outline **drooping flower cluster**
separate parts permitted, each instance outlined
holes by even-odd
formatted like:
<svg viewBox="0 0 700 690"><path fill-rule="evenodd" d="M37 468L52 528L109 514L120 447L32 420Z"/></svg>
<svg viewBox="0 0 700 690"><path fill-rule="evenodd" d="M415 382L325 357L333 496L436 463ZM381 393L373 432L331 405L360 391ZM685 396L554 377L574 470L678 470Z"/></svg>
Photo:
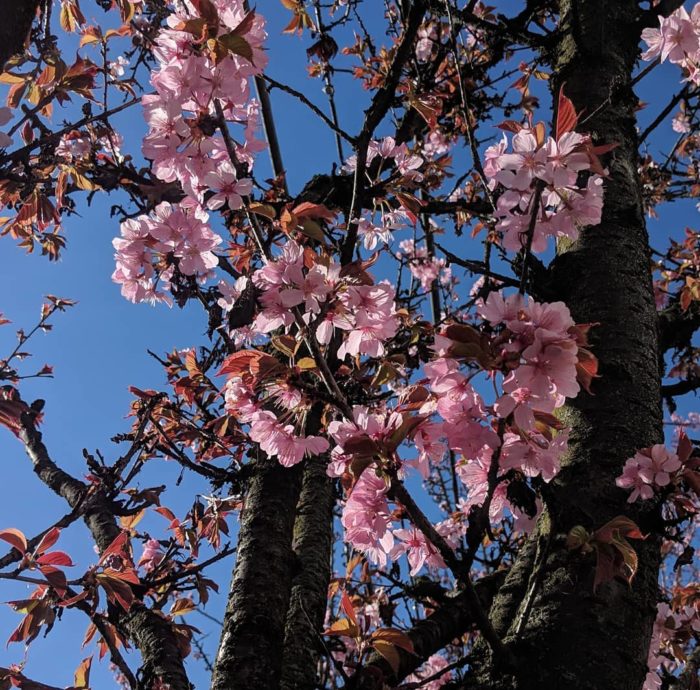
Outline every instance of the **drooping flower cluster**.
<svg viewBox="0 0 700 690"><path fill-rule="evenodd" d="M283 466L290 467L298 463L307 455L317 455L326 451L330 444L324 437L302 434L295 424L288 422L294 411L299 419L304 416L301 412L309 409L311 403L297 388L273 375L266 377L265 370L274 374L276 360L269 356L263 356L245 363L236 369L225 385L224 394L226 411L237 419L240 423L248 426L248 435L251 441L258 444L268 456L277 458ZM263 357L266 364L260 364Z"/></svg>
<svg viewBox="0 0 700 690"><path fill-rule="evenodd" d="M657 690L662 687L662 677L656 672L662 670L668 673L672 672L679 662L685 661L685 656L681 657L678 652L683 646L679 644L681 637L700 634L700 618L698 610L693 606L687 605L675 611L665 602L660 602L657 608L657 614L652 633L647 662L649 670L642 690Z"/></svg>
<svg viewBox="0 0 700 690"><path fill-rule="evenodd" d="M223 240L208 225L208 213L198 208L176 207L167 202L161 202L153 213L124 221L121 225L121 237L114 239L116 269L111 278L121 286L122 295L133 302L170 300L163 290L168 290L176 263L182 275L191 276L203 283L212 275L212 270L219 262L213 251Z"/></svg>
<svg viewBox="0 0 700 690"><path fill-rule="evenodd" d="M659 16L659 28L645 28L642 33L642 38L649 48L642 54L642 59L649 61L659 58L662 62L667 60L680 66L684 71L686 80L700 85L700 3L695 5L690 13L682 6L666 17Z"/></svg>
<svg viewBox="0 0 700 690"><path fill-rule="evenodd" d="M572 131L561 134L558 139L544 136L544 129L540 126L528 128L513 124L513 128L519 128L510 141L505 133L500 142L488 148L485 153L484 171L492 189L501 191L496 203L497 228L503 233L503 247L516 252L528 245L530 234L532 251L541 252L546 248L548 238L567 237L573 239L578 238L579 228L600 223L603 201L603 171L597 161L589 136Z"/></svg>
<svg viewBox="0 0 700 690"><path fill-rule="evenodd" d="M241 208L243 197L251 191L251 181L246 177L239 178L238 165L250 165L261 144L255 138L258 121L258 105L250 99L249 79L260 72L267 60L261 46L265 36L263 19L253 13L245 13L243 0L216 0L201 17L193 5L182 3L168 18L168 28L159 31L153 50L160 67L150 75L156 93L142 97L149 131L143 142L143 154L152 161L154 174L165 183L178 182L186 195L175 212L169 204L161 204L155 212L173 214L170 221L154 225L146 215L122 224L122 239L115 240L117 268L112 278L122 285L122 293L131 301L162 300L175 264L183 274L205 280L216 263L212 250L222 240L204 224L208 221L204 209ZM220 130L230 122L245 123L244 144L234 144L235 161ZM81 153L66 142L63 149L72 157ZM163 257L169 254L179 261L163 263ZM205 32L211 38L203 43L200 34Z"/></svg>
<svg viewBox="0 0 700 690"><path fill-rule="evenodd" d="M342 523L345 529L345 539L371 561L384 567L388 561L406 554L413 575L426 566L437 568L444 567L444 563L435 546L428 541L423 533L412 526L407 529L397 527L392 523L396 519L389 507L388 498L389 485L386 477L373 461L380 457L398 459L395 449L419 420L400 411L383 408L372 410L364 406L354 406L353 420L332 421L327 430L337 444L332 451L328 474L339 477L360 474L350 492L342 512ZM446 524L435 526L441 534L446 533L450 526ZM403 475L405 468L399 467L399 476ZM442 446L439 455L445 453Z"/></svg>
<svg viewBox="0 0 700 690"><path fill-rule="evenodd" d="M435 430L435 436L445 438L448 447L461 455L462 459L457 466L458 475L469 490L468 497L462 506L466 513L473 506L483 504L489 492L489 472L494 456L498 452L499 476L515 469L527 477L540 476L548 482L558 473L560 457L567 447L568 432L561 429L556 433L556 420L551 417L552 412L579 391L577 366L583 341L564 303L542 304L518 294L505 297L499 292L492 292L486 300L478 303L478 313L495 328L501 329L489 346L490 368L504 371L503 393L489 409L473 387L467 374L461 370L457 357L462 350L453 338L459 337L459 332L453 330L437 337L435 347L441 357L423 368L430 382L431 401L422 407L422 412L436 411L444 421ZM505 483L501 482L491 492L490 514L493 519L501 517L507 504ZM508 423L500 437L494 430L494 422L499 419Z"/></svg>
<svg viewBox="0 0 700 690"><path fill-rule="evenodd" d="M586 357L584 329L575 325L564 303L542 304L518 294L504 297L501 293L491 293L485 302L480 300L478 311L493 327L493 335L480 334L469 326L448 326L434 341L438 358L424 366L424 392L417 397L423 401L415 417L399 409L354 407L352 420L334 421L329 426L329 433L337 443L331 454L330 475L337 476L360 475L350 493L342 515L348 542L378 564L406 553L414 575L422 566L441 567L443 559L416 529L398 530L392 527L387 495L388 487L377 459L399 464L399 474L412 464L427 478L434 464L441 462L448 447L457 456L456 473L468 490L467 498L458 505L467 517L471 508L489 500L489 516L494 520L504 517L507 508L525 529L529 518L519 507L508 504L506 475L513 470L524 478L540 476L548 482L558 473L560 457L567 447L568 434L551 414L579 391L578 374L579 358ZM460 363L465 357L479 360L484 370L503 373L502 394L490 407L472 385L473 374ZM465 526L463 521L448 520L436 527L449 543L459 539ZM396 448L408 437L419 457L412 461L400 460ZM490 473L492 462L498 462L497 485Z"/></svg>
<svg viewBox="0 0 700 690"><path fill-rule="evenodd" d="M385 342L396 334L399 323L395 308L395 296L393 287L387 283L361 284L351 278L341 278L340 265L330 259L325 259L294 241L284 243L281 254L253 273L252 282L260 292L259 303L260 309L251 327L252 334L265 335L280 328L289 329L295 322L294 309L299 309L307 326L322 346L329 344L336 329L344 331L344 339L338 350L338 357L365 355L373 357L383 356L385 349ZM226 302L225 308L230 311L234 306L237 298Z"/></svg>
<svg viewBox="0 0 700 690"><path fill-rule="evenodd" d="M646 500L652 498L657 491L669 485L673 474L681 468L681 462L678 455L669 451L663 444L656 444L651 447L642 449L626 461L622 474L616 480L617 486L631 491L628 502L634 502L638 499Z"/></svg>

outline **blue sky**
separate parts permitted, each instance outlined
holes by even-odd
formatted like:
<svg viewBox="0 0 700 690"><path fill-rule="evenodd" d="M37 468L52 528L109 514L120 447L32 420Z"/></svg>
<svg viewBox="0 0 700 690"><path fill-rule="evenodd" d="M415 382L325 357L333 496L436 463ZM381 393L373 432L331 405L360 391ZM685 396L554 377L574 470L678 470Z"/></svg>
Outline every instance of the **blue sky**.
<svg viewBox="0 0 700 690"><path fill-rule="evenodd" d="M37 255L26 255L8 238L0 238L0 309L14 324L0 328L0 352L5 353L14 347L14 327L31 327L38 317L43 295L50 293L77 300L79 305L54 319L54 331L36 336L30 347L37 368L46 362L55 366L55 380L26 381L21 387L24 399L46 398L44 435L52 456L63 468L80 477L86 472L81 449L101 449L109 460L120 452L108 439L130 425L125 418L131 398L127 386L163 388L163 369L145 353L147 348L159 354L203 343L206 324L200 310L133 305L125 301L110 278L113 268L112 238L119 233L118 223L109 217L109 206L120 199L97 195L91 208L79 203L79 212L64 222L69 244L60 261L54 264ZM283 94L273 91L273 103L291 190L296 192L315 173L328 171L336 159L334 137L305 107ZM0 528L15 526L31 536L65 513L65 504L37 482L21 447L9 434L0 429L5 493L0 509ZM83 615L69 611L47 639L37 639L30 648L27 675L59 686L71 684L73 671L87 652L78 647L87 624ZM326 101L319 80L310 80L305 74L307 38L280 35L290 15L278 2L257 3L269 22L269 75L302 90L325 111ZM207 485L191 478L174 488L179 469L161 461L147 474L141 486L167 484L171 487L165 502L177 512L183 513L197 492L208 492ZM640 98L653 104L639 114L642 127L664 106L661 94L669 97L678 90L678 70L665 64L639 84ZM335 84L342 127L351 132L358 131L368 95L346 75L340 75ZM684 203L663 211L658 221L649 222L654 244L663 249L667 237L697 223L694 204ZM80 523L64 533L59 544L82 564L95 561L85 529ZM145 128L138 107L116 121L125 138L125 150L137 153ZM186 621L211 634L204 644L211 653L219 636L215 625L194 613ZM6 638L21 618L7 607L0 607L0 640ZM0 666L21 661L24 651L16 643L6 650L0 643ZM676 137L668 122L662 126L652 145L667 151ZM23 585L3 583L0 602L28 595ZM211 571L225 596L231 565L230 560ZM105 664L93 667L93 687L110 687ZM255 174L261 180L271 176L266 154L261 153ZM192 679L199 688L207 684L201 664L193 664ZM207 610L214 615L221 615L223 597L213 599ZM152 517L141 524L156 531L165 527L160 518ZM364 3L376 7L376 15L368 25L380 26L382 3ZM83 11L99 20L104 16L85 1ZM681 405L681 410L697 409L692 398ZM522 3L498 3L501 12ZM480 255L480 247L474 243L472 257ZM543 91L543 107L549 102Z"/></svg>

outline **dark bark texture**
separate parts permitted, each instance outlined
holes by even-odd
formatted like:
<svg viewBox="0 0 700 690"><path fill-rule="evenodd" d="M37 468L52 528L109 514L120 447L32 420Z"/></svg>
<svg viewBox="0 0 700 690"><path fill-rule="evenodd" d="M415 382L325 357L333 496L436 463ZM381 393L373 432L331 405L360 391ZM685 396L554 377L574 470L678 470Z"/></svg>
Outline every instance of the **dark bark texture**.
<svg viewBox="0 0 700 690"><path fill-rule="evenodd" d="M40 4L40 0L0 0L0 72L9 58L10 58L23 50L33 22Z"/></svg>
<svg viewBox="0 0 700 690"><path fill-rule="evenodd" d="M596 143L618 143L618 147L609 156L602 224L584 230L577 242L561 248L552 268L552 299L565 301L577 323L597 323L591 339L600 364L600 376L593 384L594 397L582 392L564 411L565 422L572 428L569 450L560 474L545 490L546 509L529 544L519 556L492 608L493 624L522 662L515 677L500 673L486 652L476 667L476 688L495 689L640 690L646 671L646 657L657 596L659 544L655 538L633 542L639 556L639 569L631 587L615 580L593 591L593 561L565 549L566 534L576 524L594 530L618 515L628 515L638 521L645 519L626 503L627 495L614 485L625 461L639 448L662 441L656 314L651 283L649 251L637 174L637 141L634 112L637 101L630 84L640 37L640 11L636 0L561 0L560 38L552 56L555 89L564 83L566 92L586 119L581 129L591 132Z"/></svg>
<svg viewBox="0 0 700 690"><path fill-rule="evenodd" d="M301 466L287 468L262 455L256 460L242 512L236 562L227 604L218 655L215 661L212 690L271 690L279 687L282 663L286 614L289 604L291 585L298 558L291 548L296 506L301 486Z"/></svg>
<svg viewBox="0 0 700 690"><path fill-rule="evenodd" d="M299 570L293 582L286 624L283 657L283 672L281 686L284 690L311 690L317 686L317 666L320 647L320 633L324 621L331 570L330 564L333 539L332 524L332 514L335 497L333 482L327 474L328 459L324 456L307 459L304 465L302 486L294 529L293 548L298 560Z"/></svg>

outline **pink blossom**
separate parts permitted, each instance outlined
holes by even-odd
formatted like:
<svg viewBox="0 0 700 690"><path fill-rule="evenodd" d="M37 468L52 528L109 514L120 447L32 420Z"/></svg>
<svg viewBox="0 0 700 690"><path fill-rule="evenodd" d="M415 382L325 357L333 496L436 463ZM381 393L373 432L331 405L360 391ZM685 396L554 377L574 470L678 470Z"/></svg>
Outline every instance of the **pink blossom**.
<svg viewBox="0 0 700 690"><path fill-rule="evenodd" d="M567 446L569 434L565 431L561 431L554 439L550 441L540 434L531 434L530 439L526 441L517 434L506 432L504 436L503 446L501 452L500 465L503 470L518 469L529 477L541 476L545 482L551 481L559 471L560 465L560 459Z"/></svg>
<svg viewBox="0 0 700 690"><path fill-rule="evenodd" d="M388 491L388 486L385 480L377 475L372 467L368 467L361 474L351 492L343 509L341 521L345 531L345 540L358 550L366 554L370 561L383 567L387 564L387 557L394 545L393 535L389 528L391 521L386 495Z"/></svg>
<svg viewBox="0 0 700 690"><path fill-rule="evenodd" d="M261 411L254 414L251 424L249 435L252 441L259 444L261 449L271 457L276 457L283 466L290 467L299 463L307 455L318 455L329 449L329 444L326 438L315 436L300 436L296 434L293 425L283 425L279 423L274 413L267 411Z"/></svg>
<svg viewBox="0 0 700 690"><path fill-rule="evenodd" d="M164 555L159 541L155 539L149 539L144 546L141 557L138 562L137 567L142 567L147 573L153 570L160 562Z"/></svg>
<svg viewBox="0 0 700 690"><path fill-rule="evenodd" d="M681 462L677 455L667 450L663 444L656 444L650 447L642 449L626 461L622 474L615 480L618 487L632 490L627 502L634 502L639 498L647 500L653 497L656 489L668 486L671 481L671 475L681 467Z"/></svg>
<svg viewBox="0 0 700 690"><path fill-rule="evenodd" d="M215 171L208 173L204 178L204 182L215 194L207 200L207 208L214 210L227 205L229 209L234 210L241 208L242 204L242 197L249 195L252 190L252 180L247 178L239 180L230 164L224 163Z"/></svg>
<svg viewBox="0 0 700 690"><path fill-rule="evenodd" d="M427 660L418 670L406 678L406 683L419 683L421 690L438 690L453 678L453 672L448 670L440 675L437 675L448 666L447 660L439 654L432 654ZM434 676L438 676L433 680L424 684L424 680Z"/></svg>
<svg viewBox="0 0 700 690"><path fill-rule="evenodd" d="M373 318L364 311L359 311L356 317L354 327L348 334L338 350L338 358L342 360L348 355L355 356L363 354L373 357L381 357L385 352L384 342L396 334L398 325L394 319Z"/></svg>
<svg viewBox="0 0 700 690"><path fill-rule="evenodd" d="M407 558L411 569L409 574L414 576L421 570L424 565L433 568L444 568L445 564L437 549L428 541L423 533L415 527L407 529L401 529L393 530L393 534L394 538L400 540L395 545L390 554L390 557L395 560L403 554L407 554Z"/></svg>
<svg viewBox="0 0 700 690"><path fill-rule="evenodd" d="M489 471L492 453L491 449L487 449L472 459L466 459L457 465L457 474L468 490L467 499L460 502L460 508L467 516L471 507L483 505L487 497L489 489ZM489 516L492 521L500 519L507 504L506 493L506 486L504 482L500 482L494 490L489 509Z"/></svg>

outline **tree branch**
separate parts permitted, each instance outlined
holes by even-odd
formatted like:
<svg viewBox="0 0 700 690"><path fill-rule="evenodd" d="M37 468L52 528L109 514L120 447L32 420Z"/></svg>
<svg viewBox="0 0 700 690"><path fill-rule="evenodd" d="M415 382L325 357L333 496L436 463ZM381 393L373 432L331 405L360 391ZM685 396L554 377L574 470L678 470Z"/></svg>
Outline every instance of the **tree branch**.
<svg viewBox="0 0 700 690"><path fill-rule="evenodd" d="M459 560L452 549L438 532L419 507L401 482L396 476L392 476L389 495L403 506L414 525L423 533L427 540L435 546L446 565L452 572L463 590L471 609L476 626L491 648L495 656L506 670L513 670L516 666L515 659L511 650L506 647L494 629L486 612L483 608L470 577L469 569L466 564Z"/></svg>
<svg viewBox="0 0 700 690"><path fill-rule="evenodd" d="M354 678L352 687L357 690L363 690L379 670L386 681L394 685L402 681L432 655L440 650L474 626L475 618L470 598L465 591L450 593L442 605L430 615L415 624L406 634L412 642L415 654L411 654L397 647L399 658L398 668L395 672L385 659L376 652L370 655L364 667L360 669ZM496 593L505 579L506 571L500 571L481 579L473 585L483 611L488 611Z"/></svg>
<svg viewBox="0 0 700 690"><path fill-rule="evenodd" d="M383 85L374 95L370 107L366 110L363 126L355 142L356 158L352 200L348 216L348 228L346 238L341 250L341 263L346 264L351 262L357 240L359 215L363 207L368 148L376 129L385 116L392 104L404 65L412 54L414 43L425 12L427 8L425 0L415 0L412 4L406 20L406 26Z"/></svg>
<svg viewBox="0 0 700 690"><path fill-rule="evenodd" d="M44 484L68 502L72 509L81 506L84 520L101 554L121 532L107 498L101 490L93 492L88 486L59 468L50 457L41 435L36 429L34 417L30 412L21 416L18 434L34 467L34 471ZM141 653L145 678L160 678L174 690L190 690L190 685L170 622L141 603L134 603L129 612L114 612L118 618L117 623L125 628L129 636Z"/></svg>

